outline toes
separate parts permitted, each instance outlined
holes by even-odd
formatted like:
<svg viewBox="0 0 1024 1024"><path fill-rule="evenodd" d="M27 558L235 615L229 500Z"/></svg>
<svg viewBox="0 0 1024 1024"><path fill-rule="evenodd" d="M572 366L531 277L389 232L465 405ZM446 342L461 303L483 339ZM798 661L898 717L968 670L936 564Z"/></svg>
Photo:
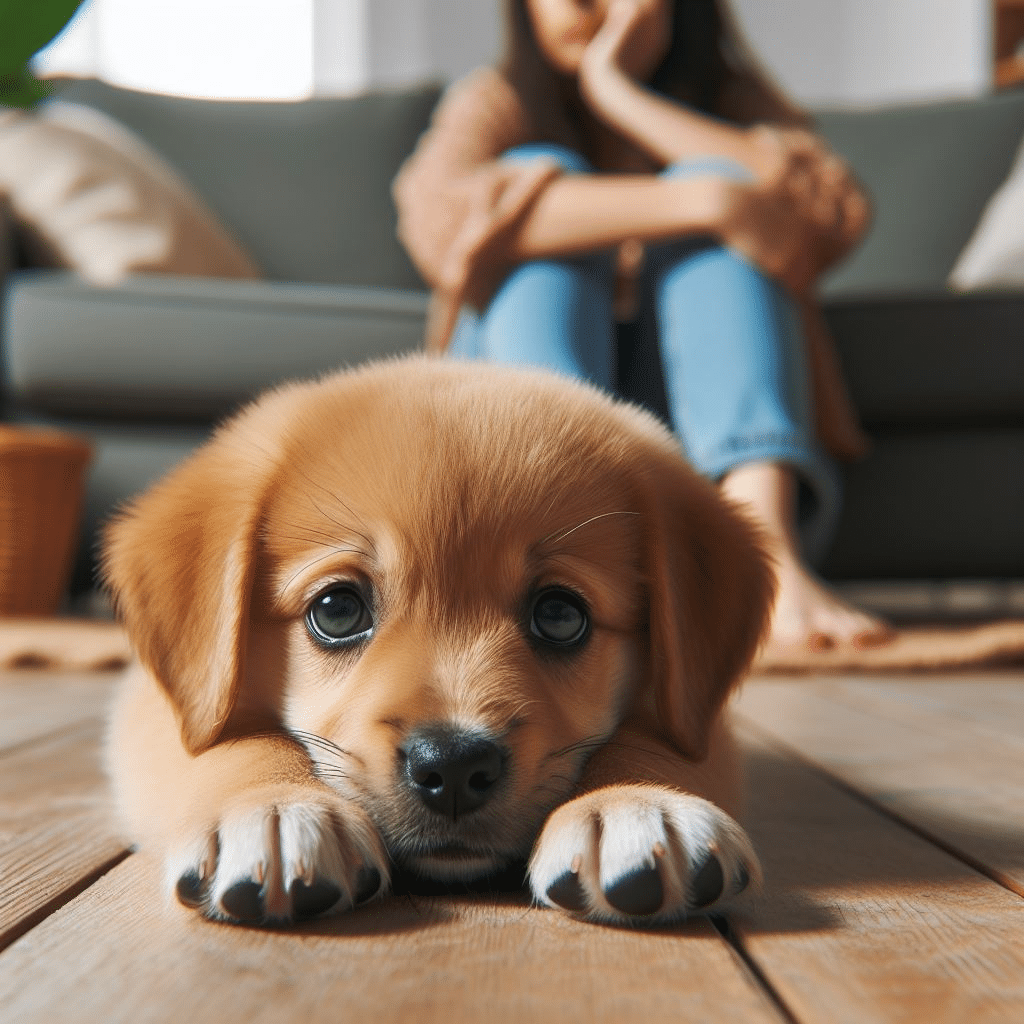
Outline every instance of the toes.
<svg viewBox="0 0 1024 1024"><path fill-rule="evenodd" d="M735 821L708 801L686 794L636 787L636 795L618 790L601 801L595 795L564 806L548 821L529 865L531 884L540 902L595 921L661 923L684 918L687 914L719 907L760 880L760 867L746 834Z"/></svg>
<svg viewBox="0 0 1024 1024"><path fill-rule="evenodd" d="M570 912L581 913L587 911L587 903L585 890L578 874L570 870L558 877L546 890L547 898L553 903Z"/></svg>
<svg viewBox="0 0 1024 1024"><path fill-rule="evenodd" d="M337 886L327 880L314 880L310 885L298 878L291 883L289 890L292 912L295 919L305 919L313 917L330 909L342 898L342 892Z"/></svg>
<svg viewBox="0 0 1024 1024"><path fill-rule="evenodd" d="M232 885L221 894L218 904L223 913L236 920L249 924L259 924L265 920L265 910L262 885L252 880L243 880Z"/></svg>
<svg viewBox="0 0 1024 1024"><path fill-rule="evenodd" d="M857 648L866 649L883 646L893 641L897 635L896 630L885 624L860 631L853 635L852 642Z"/></svg>
<svg viewBox="0 0 1024 1024"><path fill-rule="evenodd" d="M333 807L310 804L263 806L241 815L227 816L210 836L197 838L169 859L167 878L179 903L212 919L251 925L304 920L371 900L386 888L383 847L376 832L341 818Z"/></svg>
<svg viewBox="0 0 1024 1024"><path fill-rule="evenodd" d="M354 903L357 905L368 902L378 895L382 887L382 880L380 872L374 867L364 865L358 873L355 886L355 898Z"/></svg>
<svg viewBox="0 0 1024 1024"><path fill-rule="evenodd" d="M645 866L628 874L603 890L606 899L611 906L622 913L635 916L648 916L660 910L664 901L664 887L660 873L656 866Z"/></svg>
<svg viewBox="0 0 1024 1024"><path fill-rule="evenodd" d="M720 862L712 853L708 852L704 861L697 869L691 880L689 888L689 905L695 909L701 909L715 902L721 897L724 887L724 876Z"/></svg>
<svg viewBox="0 0 1024 1024"><path fill-rule="evenodd" d="M209 884L207 880L202 879L197 871L191 870L179 877L175 887L175 895L181 904L191 909L197 909L203 906L206 902L209 890Z"/></svg>
<svg viewBox="0 0 1024 1024"><path fill-rule="evenodd" d="M737 869L735 890L737 895L745 891L749 885L751 880L750 872L745 863L741 862Z"/></svg>

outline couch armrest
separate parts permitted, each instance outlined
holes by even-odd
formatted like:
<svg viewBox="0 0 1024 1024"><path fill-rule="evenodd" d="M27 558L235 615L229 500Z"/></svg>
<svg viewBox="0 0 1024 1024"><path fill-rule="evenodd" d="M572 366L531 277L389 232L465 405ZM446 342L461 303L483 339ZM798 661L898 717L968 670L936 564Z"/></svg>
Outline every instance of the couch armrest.
<svg viewBox="0 0 1024 1024"><path fill-rule="evenodd" d="M1024 417L1024 346L1019 341L1024 322L1024 292L957 293L940 291L930 293L848 296L824 301L824 313L834 335L853 399L866 426L974 426L989 423L1019 423Z"/></svg>
<svg viewBox="0 0 1024 1024"><path fill-rule="evenodd" d="M288 378L307 377L370 359L414 350L421 345L428 299L425 293L373 288L141 276L111 290L92 287L71 274L53 272L24 272L13 275L8 290L6 328L8 388L18 408L47 415L207 422L222 416L263 390Z"/></svg>

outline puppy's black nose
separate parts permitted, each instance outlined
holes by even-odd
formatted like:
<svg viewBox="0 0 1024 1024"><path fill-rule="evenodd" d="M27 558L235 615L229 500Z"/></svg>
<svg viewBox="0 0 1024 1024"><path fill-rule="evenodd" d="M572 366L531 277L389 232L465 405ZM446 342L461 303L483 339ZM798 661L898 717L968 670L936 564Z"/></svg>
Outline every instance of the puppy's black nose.
<svg viewBox="0 0 1024 1024"><path fill-rule="evenodd" d="M492 740L476 735L443 727L431 727L412 733L403 748L406 758L404 768L406 782L424 804L433 811L453 819L477 809L487 802L494 793L503 774L506 758L501 748Z"/></svg>

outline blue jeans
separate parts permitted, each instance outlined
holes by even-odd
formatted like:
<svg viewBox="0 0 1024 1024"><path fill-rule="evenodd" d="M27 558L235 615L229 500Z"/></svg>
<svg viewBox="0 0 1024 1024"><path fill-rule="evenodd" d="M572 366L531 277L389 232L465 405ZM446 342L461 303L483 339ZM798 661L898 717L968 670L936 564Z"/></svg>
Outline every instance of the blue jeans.
<svg viewBox="0 0 1024 1024"><path fill-rule="evenodd" d="M693 466L716 481L732 468L750 462L775 462L792 466L800 483L799 529L806 557L813 561L822 556L837 520L840 497L838 470L817 444L803 336L798 309L786 290L740 256L704 237L651 245L647 250L641 294L652 296L666 396L674 428ZM539 365L615 393L616 335L613 311L614 261L611 252L595 252L580 257L531 261L512 270L483 312L463 311L451 348L452 355L511 365ZM505 158L518 161L553 156L569 173L588 173L592 170L581 156L560 146L533 144L510 151ZM748 176L744 168L725 160L710 158L677 164L662 173L675 176L715 175L736 178Z"/></svg>

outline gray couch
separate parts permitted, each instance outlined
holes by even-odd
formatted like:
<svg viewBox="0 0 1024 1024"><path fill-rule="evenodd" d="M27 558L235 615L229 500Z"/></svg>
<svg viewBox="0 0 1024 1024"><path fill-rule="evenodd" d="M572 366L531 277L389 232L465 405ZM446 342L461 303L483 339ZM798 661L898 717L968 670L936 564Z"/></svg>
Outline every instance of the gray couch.
<svg viewBox="0 0 1024 1024"><path fill-rule="evenodd" d="M70 85L63 98L94 105L126 123L178 168L264 269L268 280L258 283L142 276L117 289L99 290L57 270L27 267L16 231L0 229L0 269L10 262L3 302L4 373L0 393L8 419L45 422L86 432L96 440L99 454L91 475L78 587L88 586L96 525L117 504L177 460L238 404L275 382L418 347L427 304L422 284L396 240L389 182L425 125L437 96L435 89L296 104L215 103L140 94L89 81ZM832 578L1022 577L1024 565L1024 294L953 295L943 284L989 196L1004 179L1024 129L1024 92L975 101L820 116L821 130L851 161L876 200L875 225L866 243L825 285L826 312L858 407L875 442L871 457L848 469L844 515L822 571ZM620 383L626 394L664 411L655 356L626 331L621 342Z"/></svg>

